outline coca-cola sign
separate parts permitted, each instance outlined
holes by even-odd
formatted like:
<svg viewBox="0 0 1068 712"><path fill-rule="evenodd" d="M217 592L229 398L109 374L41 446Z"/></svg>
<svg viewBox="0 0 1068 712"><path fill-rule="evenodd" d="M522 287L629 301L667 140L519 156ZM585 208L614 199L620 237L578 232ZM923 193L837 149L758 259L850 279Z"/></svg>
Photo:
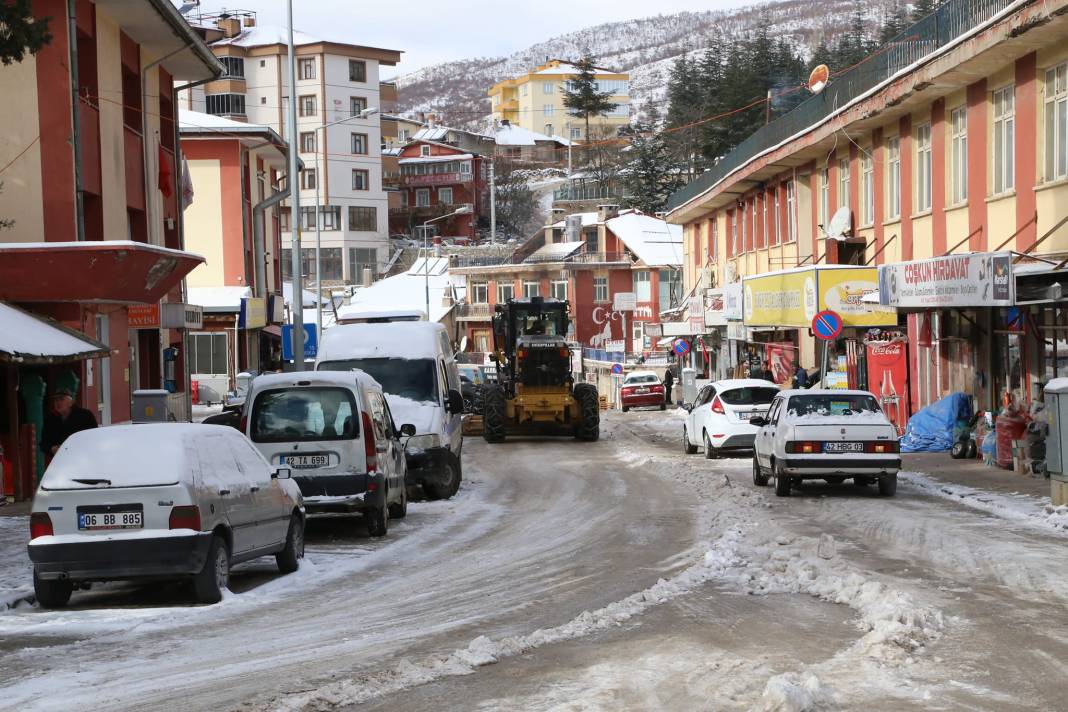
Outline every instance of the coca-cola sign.
<svg viewBox="0 0 1068 712"><path fill-rule="evenodd" d="M978 253L957 255L879 266L879 283L880 303L887 306L924 308L937 307L978 307L1011 306L1014 302L1014 285L1012 271L1012 253Z"/></svg>

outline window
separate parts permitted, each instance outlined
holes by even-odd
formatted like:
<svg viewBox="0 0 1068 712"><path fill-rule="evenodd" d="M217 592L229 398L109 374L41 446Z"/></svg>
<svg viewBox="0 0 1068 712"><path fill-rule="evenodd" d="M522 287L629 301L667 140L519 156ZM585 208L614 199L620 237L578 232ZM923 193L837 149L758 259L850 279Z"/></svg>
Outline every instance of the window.
<svg viewBox="0 0 1068 712"><path fill-rule="evenodd" d="M341 210L340 206L323 206L320 213L321 229L325 231L334 231L341 230ZM341 258L339 254L338 259L340 265Z"/></svg>
<svg viewBox="0 0 1068 712"><path fill-rule="evenodd" d="M741 224L741 248L743 252L748 251L749 247L747 226L748 220L748 214L747 205L743 205L740 210L741 214L740 220Z"/></svg>
<svg viewBox="0 0 1068 712"><path fill-rule="evenodd" d="M551 104L543 104L543 115L547 117L552 117L554 113L554 106Z"/></svg>
<svg viewBox="0 0 1068 712"><path fill-rule="evenodd" d="M523 288L523 294L524 298L530 298L540 296L540 285L538 281L524 281L522 286Z"/></svg>
<svg viewBox="0 0 1068 712"><path fill-rule="evenodd" d="M819 216L820 222L826 229L830 219L830 201L829 192L830 182L829 165L821 169L820 178L820 209Z"/></svg>
<svg viewBox="0 0 1068 712"><path fill-rule="evenodd" d="M787 199L787 242L795 242L797 238L797 228L795 207L796 203L796 188L793 181L788 181L786 185Z"/></svg>
<svg viewBox="0 0 1068 712"><path fill-rule="evenodd" d="M872 156L870 152L866 151L862 154L861 164L862 172L862 225L872 225L875 219L874 194L874 169Z"/></svg>
<svg viewBox="0 0 1068 712"><path fill-rule="evenodd" d="M350 116L356 116L367 109L367 99L364 97L350 97ZM410 132L407 130L403 130L401 138L406 141L410 136Z"/></svg>
<svg viewBox="0 0 1068 712"><path fill-rule="evenodd" d="M255 442L313 442L351 440L356 437L359 419L355 401L349 390L339 387L321 387L317 388L281 388L265 391L257 400L251 420L252 424L251 439Z"/></svg>
<svg viewBox="0 0 1068 712"><path fill-rule="evenodd" d="M468 161L464 161L459 163L459 172L462 174L471 174L471 163Z"/></svg>
<svg viewBox="0 0 1068 712"><path fill-rule="evenodd" d="M850 167L850 162L848 158L844 158L839 161L838 166L838 173L839 181L837 201L837 208L850 207L851 172Z"/></svg>
<svg viewBox="0 0 1068 712"><path fill-rule="evenodd" d="M566 301L568 298L568 282L565 280L555 280L551 282L551 298L561 301Z"/></svg>
<svg viewBox="0 0 1068 712"><path fill-rule="evenodd" d="M316 60L313 58L300 58L298 65L298 78L303 80L316 78Z"/></svg>
<svg viewBox="0 0 1068 712"><path fill-rule="evenodd" d="M932 189L931 185L932 169L931 126L929 122L916 127L916 154L917 158L916 173L916 211L921 212L931 209L932 201Z"/></svg>
<svg viewBox="0 0 1068 712"><path fill-rule="evenodd" d="M201 374L228 374L227 335L224 331L216 333L190 333L189 365L190 373Z"/></svg>
<svg viewBox="0 0 1068 712"><path fill-rule="evenodd" d="M593 281L594 291L594 302L609 302L609 297L608 282L607 277L594 277Z"/></svg>
<svg viewBox="0 0 1068 712"><path fill-rule="evenodd" d="M597 91L602 92L610 92L614 95L621 95L625 96L629 94L629 82L626 80L596 80Z"/></svg>
<svg viewBox="0 0 1068 712"><path fill-rule="evenodd" d="M354 190L365 191L370 189L369 184L369 171L365 169L352 169L352 189Z"/></svg>
<svg viewBox="0 0 1068 712"><path fill-rule="evenodd" d="M259 63L259 66L262 68L266 67L266 60L261 59Z"/></svg>
<svg viewBox="0 0 1068 712"><path fill-rule="evenodd" d="M968 194L967 120L967 108L963 106L951 112L951 161L952 199L954 204L959 204L967 200Z"/></svg>
<svg viewBox="0 0 1068 712"><path fill-rule="evenodd" d="M730 226L731 228L730 241L731 243L730 256L735 256L739 254L738 236L739 236L737 220L738 216L738 211L736 210L730 212L731 222Z"/></svg>
<svg viewBox="0 0 1068 712"><path fill-rule="evenodd" d="M350 81L357 82L367 82L367 71L366 62L361 60L349 59L349 73Z"/></svg>
<svg viewBox="0 0 1068 712"><path fill-rule="evenodd" d="M673 269L661 269L659 272L659 308L661 311L679 306L682 300L683 287L681 270Z"/></svg>
<svg viewBox="0 0 1068 712"><path fill-rule="evenodd" d="M580 140L582 137L582 129L578 128L570 128L570 140Z"/></svg>
<svg viewBox="0 0 1068 712"><path fill-rule="evenodd" d="M289 232L291 229L291 209L288 207L281 207L278 212L279 224L279 230L283 232Z"/></svg>
<svg viewBox="0 0 1068 712"><path fill-rule="evenodd" d="M543 82L542 85L543 94L549 95L554 93L554 84L551 82Z"/></svg>
<svg viewBox="0 0 1068 712"><path fill-rule="evenodd" d="M317 97L314 95L304 95L299 97L298 96L300 116L304 117L317 115Z"/></svg>
<svg viewBox="0 0 1068 712"><path fill-rule="evenodd" d="M373 282L377 274L377 250L373 248L364 248L354 247L349 249L349 262L350 282L366 286Z"/></svg>
<svg viewBox="0 0 1068 712"><path fill-rule="evenodd" d="M438 195L439 203L445 205L453 205L453 189L449 187L438 188Z"/></svg>
<svg viewBox="0 0 1068 712"><path fill-rule="evenodd" d="M428 207L430 204L430 190L425 188L415 190L416 196L416 207Z"/></svg>
<svg viewBox="0 0 1068 712"><path fill-rule="evenodd" d="M305 168L300 174L301 186L301 190L314 190L317 186L317 177L315 169L309 169Z"/></svg>
<svg viewBox="0 0 1068 712"><path fill-rule="evenodd" d="M1047 70L1045 77L1045 181L1068 177L1068 62Z"/></svg>
<svg viewBox="0 0 1068 712"><path fill-rule="evenodd" d="M431 147L427 145L422 145L420 148L420 155L423 157L427 157L431 156Z"/></svg>
<svg viewBox="0 0 1068 712"><path fill-rule="evenodd" d="M304 153L312 153L316 152L316 134L313 130L312 132L301 132L299 137L300 145L300 151Z"/></svg>
<svg viewBox="0 0 1068 712"><path fill-rule="evenodd" d="M497 287L497 303L502 304L514 298L514 285L510 282L498 282Z"/></svg>
<svg viewBox="0 0 1068 712"><path fill-rule="evenodd" d="M218 57L224 68L223 78L244 78L244 62L243 58L237 57Z"/></svg>
<svg viewBox="0 0 1068 712"><path fill-rule="evenodd" d="M520 86L520 96L525 97L529 94L528 93L529 85L525 83Z"/></svg>
<svg viewBox="0 0 1068 712"><path fill-rule="evenodd" d="M472 304L488 304L488 284L485 282L473 282L470 287L471 301Z"/></svg>
<svg viewBox="0 0 1068 712"><path fill-rule="evenodd" d="M763 248L769 246L769 220L768 209L769 201L766 191L757 195L757 199L761 202L762 232L761 237L762 241L759 247Z"/></svg>
<svg viewBox="0 0 1068 712"><path fill-rule="evenodd" d="M351 154L366 155L368 152L368 135L361 133L351 133Z"/></svg>
<svg viewBox="0 0 1068 712"><path fill-rule="evenodd" d="M313 205L312 207L300 207L301 221L300 228L303 230L315 230L316 209Z"/></svg>
<svg viewBox="0 0 1068 712"><path fill-rule="evenodd" d="M207 113L215 115L245 115L246 111L245 106L245 96L242 94L216 94L205 96Z"/></svg>
<svg viewBox="0 0 1068 712"><path fill-rule="evenodd" d="M343 248L338 247L334 248L324 248L320 249L320 261L322 269L321 279L325 281L343 281L342 264L342 259ZM340 208L327 208L326 210L335 210L340 211ZM314 256L314 247L311 252Z"/></svg>
<svg viewBox="0 0 1068 712"><path fill-rule="evenodd" d="M544 134L548 136L553 136L553 126L550 122L544 125Z"/></svg>
<svg viewBox="0 0 1068 712"><path fill-rule="evenodd" d="M901 183L900 138L894 137L887 140L888 161L887 166L887 218L896 218L900 217L901 203L900 195Z"/></svg>
<svg viewBox="0 0 1068 712"><path fill-rule="evenodd" d="M634 270L632 273L633 290L636 295L637 302L650 302L652 297L651 292L651 273L647 270Z"/></svg>
<svg viewBox="0 0 1068 712"><path fill-rule="evenodd" d="M994 134L993 149L994 195L1012 190L1014 185L1014 86L1008 86L993 93L994 114L993 132Z"/></svg>
<svg viewBox="0 0 1068 712"><path fill-rule="evenodd" d="M377 207L349 206L349 229L353 231L365 231L372 232L377 230Z"/></svg>
<svg viewBox="0 0 1068 712"><path fill-rule="evenodd" d="M260 101L261 105L266 105L267 101L267 97L266 96L262 96L261 98L260 96Z"/></svg>
<svg viewBox="0 0 1068 712"><path fill-rule="evenodd" d="M773 241L771 245L778 245L781 241L780 227L781 217L781 190L779 185L774 188L774 203L772 219L773 223L772 233L771 237Z"/></svg>

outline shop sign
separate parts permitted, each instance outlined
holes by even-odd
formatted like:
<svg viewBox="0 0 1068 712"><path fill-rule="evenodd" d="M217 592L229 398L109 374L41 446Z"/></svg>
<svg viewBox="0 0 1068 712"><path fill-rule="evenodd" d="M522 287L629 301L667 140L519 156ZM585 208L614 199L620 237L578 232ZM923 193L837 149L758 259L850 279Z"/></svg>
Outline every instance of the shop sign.
<svg viewBox="0 0 1068 712"><path fill-rule="evenodd" d="M200 329L203 325L203 310L201 306L175 302L161 304L161 324L163 328L178 329Z"/></svg>
<svg viewBox="0 0 1068 712"><path fill-rule="evenodd" d="M160 306L158 302L154 304L145 304L131 305L127 307L127 314L128 328L134 329L149 328L160 328Z"/></svg>
<svg viewBox="0 0 1068 712"><path fill-rule="evenodd" d="M1008 252L956 255L880 266L878 270L880 303L887 306L920 308L943 307L984 307L1011 306L1014 302L1014 284L1012 276L1012 254Z"/></svg>
<svg viewBox="0 0 1068 712"><path fill-rule="evenodd" d="M881 305L864 302L864 296L878 292L878 277L876 268L860 267L811 267L780 272L744 279L743 302L744 323L749 326L764 326L809 328L818 311L832 310L840 314L844 327L866 327L896 324L897 318L894 310Z"/></svg>
<svg viewBox="0 0 1068 712"><path fill-rule="evenodd" d="M662 335L665 337L674 337L691 335L692 331L689 321L681 321L677 322L665 322L661 324L662 328Z"/></svg>
<svg viewBox="0 0 1068 712"><path fill-rule="evenodd" d="M724 307L723 310L725 319L740 321L744 318L743 305L743 286L741 282L729 284L722 290L723 294Z"/></svg>
<svg viewBox="0 0 1068 712"><path fill-rule="evenodd" d="M708 289L706 292L706 307L704 313L704 325L708 327L718 327L725 326L727 322L725 314L725 297L723 289Z"/></svg>
<svg viewBox="0 0 1068 712"><path fill-rule="evenodd" d="M637 295L633 292L618 292L613 295L613 310L618 312L629 311L634 311L637 306Z"/></svg>
<svg viewBox="0 0 1068 712"><path fill-rule="evenodd" d="M620 353L625 351L625 340L610 340L605 342L605 351L612 353Z"/></svg>
<svg viewBox="0 0 1068 712"><path fill-rule="evenodd" d="M261 297L244 297L242 299L238 327L244 329L252 329L261 328L266 325L266 306L265 299Z"/></svg>
<svg viewBox="0 0 1068 712"><path fill-rule="evenodd" d="M747 329L743 323L739 322L728 322L727 327L727 337L729 340L742 341L747 341Z"/></svg>
<svg viewBox="0 0 1068 712"><path fill-rule="evenodd" d="M649 323L644 326L644 332L646 336L655 337L661 337L663 333L662 325L658 323Z"/></svg>

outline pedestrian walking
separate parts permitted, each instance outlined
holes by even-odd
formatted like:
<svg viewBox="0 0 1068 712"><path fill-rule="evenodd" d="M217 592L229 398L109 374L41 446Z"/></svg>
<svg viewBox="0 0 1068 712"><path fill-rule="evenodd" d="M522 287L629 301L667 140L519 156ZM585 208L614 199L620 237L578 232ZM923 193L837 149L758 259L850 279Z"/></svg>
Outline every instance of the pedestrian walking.
<svg viewBox="0 0 1068 712"><path fill-rule="evenodd" d="M672 405L672 392L675 379L672 368L669 366L666 371L664 379L665 395L665 405Z"/></svg>
<svg viewBox="0 0 1068 712"><path fill-rule="evenodd" d="M40 448L47 456L52 456L69 436L77 432L97 427L97 421L90 411L77 405L74 397L75 393L74 376L60 376L49 398L49 411L44 418Z"/></svg>
<svg viewBox="0 0 1068 712"><path fill-rule="evenodd" d="M798 361L793 380L793 387L796 389L801 389L808 388L809 382L809 378L807 370Z"/></svg>

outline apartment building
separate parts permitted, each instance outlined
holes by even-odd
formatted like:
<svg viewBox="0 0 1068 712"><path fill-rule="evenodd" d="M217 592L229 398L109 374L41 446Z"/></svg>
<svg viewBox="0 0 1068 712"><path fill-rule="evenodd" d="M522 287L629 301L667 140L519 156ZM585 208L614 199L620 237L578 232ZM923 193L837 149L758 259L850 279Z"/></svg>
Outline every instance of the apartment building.
<svg viewBox="0 0 1068 712"><path fill-rule="evenodd" d="M283 211L283 242L290 243L292 226L299 221L303 251L313 252L317 222L322 244L322 280L325 287L359 283L365 274L377 275L389 260L387 192L383 188L383 173L381 112L395 104L395 86L380 82L380 68L398 64L401 51L331 41L296 31L298 152L305 166L300 175L300 216ZM197 15L195 19L213 51L228 69L225 77L183 93L181 101L184 108L269 127L286 138L289 94L286 29L257 24L254 12L232 12L213 15ZM370 108L379 113L363 115Z"/></svg>
<svg viewBox="0 0 1068 712"><path fill-rule="evenodd" d="M0 403L0 444L9 492L19 498L31 497L46 460L38 448L46 396L58 383L74 390L75 399L103 425L131 420L131 395L139 388L168 390L168 409L177 419L188 418L188 331L200 327L200 312L185 303L182 281L204 258L185 251L181 208L185 197L176 127L175 85L209 80L221 74L222 66L168 0L146 0L137 3L79 0L68 23L68 4L60 0L35 0L33 14L40 21L48 18L51 41L34 54L0 68L0 127L0 184L0 218L12 223L0 231Z"/></svg>
<svg viewBox="0 0 1068 712"><path fill-rule="evenodd" d="M585 119L573 117L564 106L564 91L568 81L576 76L578 71L574 64L563 60L552 59L529 72L499 82L489 89L493 121L502 123L506 122L530 131L574 141L594 140L616 134L620 128L628 124L630 115L629 74L600 68L595 75L600 91L613 93L610 100L618 105L613 111L603 116L590 117L590 137L585 137Z"/></svg>
<svg viewBox="0 0 1068 712"><path fill-rule="evenodd" d="M731 366L747 354L768 356L774 350L810 368L820 363L809 325L816 309L832 308L845 316L845 338L831 346L842 365L841 382L874 390L903 425L911 413L953 391L972 394L979 409L994 410L1007 400L1025 404L1041 399L1043 383L1066 374L1068 317L1062 297L1068 278L1068 52L1068 1L949 0L863 63L835 79L826 89L754 134L707 173L671 197L668 220L685 227L687 289L702 299L688 316Z"/></svg>

